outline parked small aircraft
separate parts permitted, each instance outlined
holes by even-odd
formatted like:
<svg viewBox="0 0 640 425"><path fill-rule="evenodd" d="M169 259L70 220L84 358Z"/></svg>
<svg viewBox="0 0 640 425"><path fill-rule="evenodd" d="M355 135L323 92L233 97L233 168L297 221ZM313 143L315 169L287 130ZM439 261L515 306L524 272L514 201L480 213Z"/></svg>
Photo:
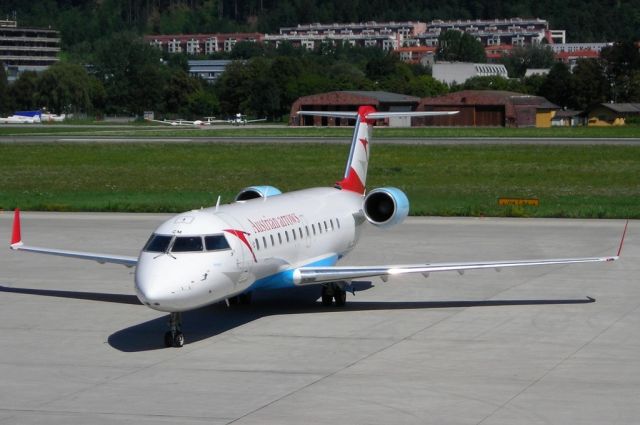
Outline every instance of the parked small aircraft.
<svg viewBox="0 0 640 425"><path fill-rule="evenodd" d="M215 117L206 117L202 120L198 120L192 121L180 119L176 120L164 120L146 119L147 121L160 123L161 124L175 126L194 126L198 127L205 126L209 126L215 123L225 122L220 120L215 120Z"/></svg>
<svg viewBox="0 0 640 425"><path fill-rule="evenodd" d="M227 123L237 126L245 125L249 123L259 122L268 120L265 118L248 120L245 114L237 113L235 116L227 120Z"/></svg>
<svg viewBox="0 0 640 425"><path fill-rule="evenodd" d="M169 328L164 337L166 346L180 347L185 343L182 328L182 312L218 302L248 302L254 291L317 285L323 306L345 306L347 291L353 289L351 281L379 276L385 282L392 276L417 273L427 277L430 273L452 271L462 274L465 270L598 262L610 262L619 259L622 242L616 256L470 262L428 263L403 265L336 266L357 244L362 227L366 223L382 228L389 228L402 222L409 215L408 197L397 187L380 187L367 192L365 188L371 145L372 126L379 119L404 116L412 117L451 114L456 112L378 112L371 106L361 106L357 112L325 112L305 111L300 114L355 119L355 127L344 176L332 187L319 187L284 193L272 186L251 186L241 190L230 204L186 212L168 219L153 232L137 257L82 252L30 246L22 242L19 210L15 211L11 249L135 267L135 291L141 303L153 309L170 313Z"/></svg>

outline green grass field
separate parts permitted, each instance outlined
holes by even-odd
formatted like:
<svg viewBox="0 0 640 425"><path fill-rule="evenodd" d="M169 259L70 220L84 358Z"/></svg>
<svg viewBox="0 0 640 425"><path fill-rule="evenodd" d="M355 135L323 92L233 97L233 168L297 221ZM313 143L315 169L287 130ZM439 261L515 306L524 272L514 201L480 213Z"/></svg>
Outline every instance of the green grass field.
<svg viewBox="0 0 640 425"><path fill-rule="evenodd" d="M18 207L27 210L98 211L181 211L215 204L218 194L227 203L245 186L268 184L289 191L313 186L332 185L343 173L349 147L341 145L186 144L0 144L0 208L8 210ZM411 203L411 215L435 215L640 218L640 146L497 146L396 146L374 144L367 187L396 186L407 192ZM502 207L497 205L497 197L539 198L540 207Z"/></svg>
<svg viewBox="0 0 640 425"><path fill-rule="evenodd" d="M317 127L295 127L279 126L267 128L251 127L253 126L230 128L215 127L195 128L190 127L180 128L161 126L137 125L124 128L106 125L95 127L48 125L35 125L19 127L0 127L0 136L39 135L104 135L126 137L217 137L249 136L280 137L343 137L349 141L353 128ZM455 128L433 127L393 128L378 127L375 131L377 138L416 138L449 137L516 138L523 137L596 138L640 138L640 126L630 126L616 127L539 128Z"/></svg>

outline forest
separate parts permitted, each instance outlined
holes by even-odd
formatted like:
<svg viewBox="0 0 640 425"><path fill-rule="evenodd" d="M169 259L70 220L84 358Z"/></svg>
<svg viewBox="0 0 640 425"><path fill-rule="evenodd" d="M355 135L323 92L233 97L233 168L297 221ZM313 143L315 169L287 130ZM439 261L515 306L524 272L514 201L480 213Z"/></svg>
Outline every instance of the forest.
<svg viewBox="0 0 640 425"><path fill-rule="evenodd" d="M445 4L428 1L399 2L378 0L345 2L304 0L104 0L100 1L50 0L31 2L4 0L0 5L0 12L10 16L15 11L20 25L51 26L60 30L63 50L60 63L40 74L26 72L10 86L0 66L0 113L44 107L56 112L82 112L90 115L115 114L139 115L146 110L154 110L159 117L196 117L231 114L241 111L254 116L266 116L275 121L285 118L293 101L300 96L335 90L383 90L421 97L438 95L462 89L498 89L540 95L562 107L583 109L594 103L640 101L640 55L632 40L638 40L640 1L594 2L585 1L551 6L550 1L518 2L452 1ZM581 60L572 72L563 64L555 63L551 52L543 46L519 48L503 60L511 78L488 77L471 79L462 85L446 86L433 79L428 68L401 62L398 57L375 48L364 48L324 44L311 51L284 44L277 48L250 43L238 43L232 53L215 56L235 60L216 84L211 85L187 74L187 55L168 55L144 43L140 35L157 32L277 31L280 26L307 22L508 17L540 16L551 21L551 28L567 28L570 39L591 40L620 40L614 46L605 50L599 60ZM486 61L483 48L474 38L447 32L440 36L447 39L447 50L439 50L436 57L448 60ZM523 78L526 68L551 68L550 75ZM573 24L580 33L571 33ZM547 2L550 14L544 13Z"/></svg>
<svg viewBox="0 0 640 425"><path fill-rule="evenodd" d="M143 34L250 31L276 33L280 27L308 23L315 23L407 20L428 22L435 19L499 19L515 17L547 19L551 29L566 29L569 42L640 40L640 0L571 0L567 1L547 0L450 0L446 1L424 0L231 0L40 0L33 2L21 0L3 0L0 4L0 16L11 17L15 13L20 24L55 28L61 31L65 50L81 49L96 40L126 30Z"/></svg>

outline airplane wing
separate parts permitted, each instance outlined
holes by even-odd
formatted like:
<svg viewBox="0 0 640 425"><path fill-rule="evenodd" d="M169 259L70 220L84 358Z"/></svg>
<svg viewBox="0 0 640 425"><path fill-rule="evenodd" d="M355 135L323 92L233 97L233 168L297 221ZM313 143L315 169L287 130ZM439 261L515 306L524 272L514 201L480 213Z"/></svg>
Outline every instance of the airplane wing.
<svg viewBox="0 0 640 425"><path fill-rule="evenodd" d="M21 236L20 211L16 208L14 215L13 230L10 248L16 250L37 253L60 256L69 257L78 259L91 260L95 261L101 264L108 263L119 264L128 267L132 267L136 266L138 261L137 257L104 254L87 252L64 250L24 245Z"/></svg>
<svg viewBox="0 0 640 425"><path fill-rule="evenodd" d="M147 119L147 121L154 122L166 125L177 126L190 126L194 125L194 121L179 120L171 121L163 120Z"/></svg>
<svg viewBox="0 0 640 425"><path fill-rule="evenodd" d="M510 260L479 262L445 263L439 263L404 265L356 266L303 267L293 270L293 280L296 285L301 286L339 281L348 281L354 279L373 277L379 277L386 282L390 276L419 273L426 277L433 272L455 271L462 275L466 270L491 269L498 271L504 268L519 267L602 262L611 262L619 260L628 225L628 220L624 228L617 254L613 256L542 259L532 260Z"/></svg>
<svg viewBox="0 0 640 425"><path fill-rule="evenodd" d="M403 265L358 266L352 267L345 266L321 267L303 267L295 269L293 274L294 284L300 286L339 281L346 281L354 279L373 277L381 277L382 281L387 281L389 277L406 274L419 273L426 277L432 272L455 271L462 275L466 270L483 269L494 269L498 271L504 268L527 266L533 266L601 262L609 262L617 260L619 256L593 257L571 258L528 260L495 261L481 262L451 263L439 263Z"/></svg>
<svg viewBox="0 0 640 425"><path fill-rule="evenodd" d="M265 121L268 119L266 118L262 118L260 119L246 120L245 123L249 123Z"/></svg>

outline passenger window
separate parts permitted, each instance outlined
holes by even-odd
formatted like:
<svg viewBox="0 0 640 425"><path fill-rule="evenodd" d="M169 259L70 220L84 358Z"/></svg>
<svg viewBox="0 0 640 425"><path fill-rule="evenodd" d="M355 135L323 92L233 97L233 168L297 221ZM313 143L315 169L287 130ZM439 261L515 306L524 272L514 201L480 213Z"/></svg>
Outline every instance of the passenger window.
<svg viewBox="0 0 640 425"><path fill-rule="evenodd" d="M265 236L262 237L263 242L263 246L264 246L266 250L267 246L267 241Z"/></svg>
<svg viewBox="0 0 640 425"><path fill-rule="evenodd" d="M254 241L256 249L259 250L260 248L259 242L257 238Z"/></svg>
<svg viewBox="0 0 640 425"><path fill-rule="evenodd" d="M338 218L336 218L336 223L339 230L340 228L340 223Z"/></svg>
<svg viewBox="0 0 640 425"><path fill-rule="evenodd" d="M282 238L280 233L278 231L278 238L279 244L282 244Z"/></svg>
<svg viewBox="0 0 640 425"><path fill-rule="evenodd" d="M293 229L292 232L293 240L296 241L297 239L297 237L295 229Z"/></svg>
<svg viewBox="0 0 640 425"><path fill-rule="evenodd" d="M310 237L310 233L308 225L305 225L306 233L307 237Z"/></svg>
<svg viewBox="0 0 640 425"><path fill-rule="evenodd" d="M322 233L322 226L320 222L318 224L318 230L321 235Z"/></svg>
<svg viewBox="0 0 640 425"><path fill-rule="evenodd" d="M315 224L312 224L312 229L314 237L316 234Z"/></svg>
<svg viewBox="0 0 640 425"><path fill-rule="evenodd" d="M185 237L176 237L175 241L171 249L172 252L194 252L203 251L202 237L198 236L187 236Z"/></svg>
<svg viewBox="0 0 640 425"><path fill-rule="evenodd" d="M271 241L271 245L274 246L275 246L274 236L271 233L270 237Z"/></svg>
<svg viewBox="0 0 640 425"><path fill-rule="evenodd" d="M285 231L286 242L289 243L290 241L288 231Z"/></svg>
<svg viewBox="0 0 640 425"><path fill-rule="evenodd" d="M221 250L230 249L228 242L224 236L225 235L213 235L209 236L205 236L205 242L206 250L208 251Z"/></svg>
<svg viewBox="0 0 640 425"><path fill-rule="evenodd" d="M161 235L153 234L148 241L143 250L149 252L166 252L168 248L172 238L172 236L166 235Z"/></svg>
<svg viewBox="0 0 640 425"><path fill-rule="evenodd" d="M322 222L324 223L324 227L325 231L329 231L328 230L327 222L326 221Z"/></svg>
<svg viewBox="0 0 640 425"><path fill-rule="evenodd" d="M330 219L331 230L333 231L335 230L334 225L334 223L332 219Z"/></svg>
<svg viewBox="0 0 640 425"><path fill-rule="evenodd" d="M299 231L300 239L303 239L303 234L302 229L303 228L299 227Z"/></svg>

